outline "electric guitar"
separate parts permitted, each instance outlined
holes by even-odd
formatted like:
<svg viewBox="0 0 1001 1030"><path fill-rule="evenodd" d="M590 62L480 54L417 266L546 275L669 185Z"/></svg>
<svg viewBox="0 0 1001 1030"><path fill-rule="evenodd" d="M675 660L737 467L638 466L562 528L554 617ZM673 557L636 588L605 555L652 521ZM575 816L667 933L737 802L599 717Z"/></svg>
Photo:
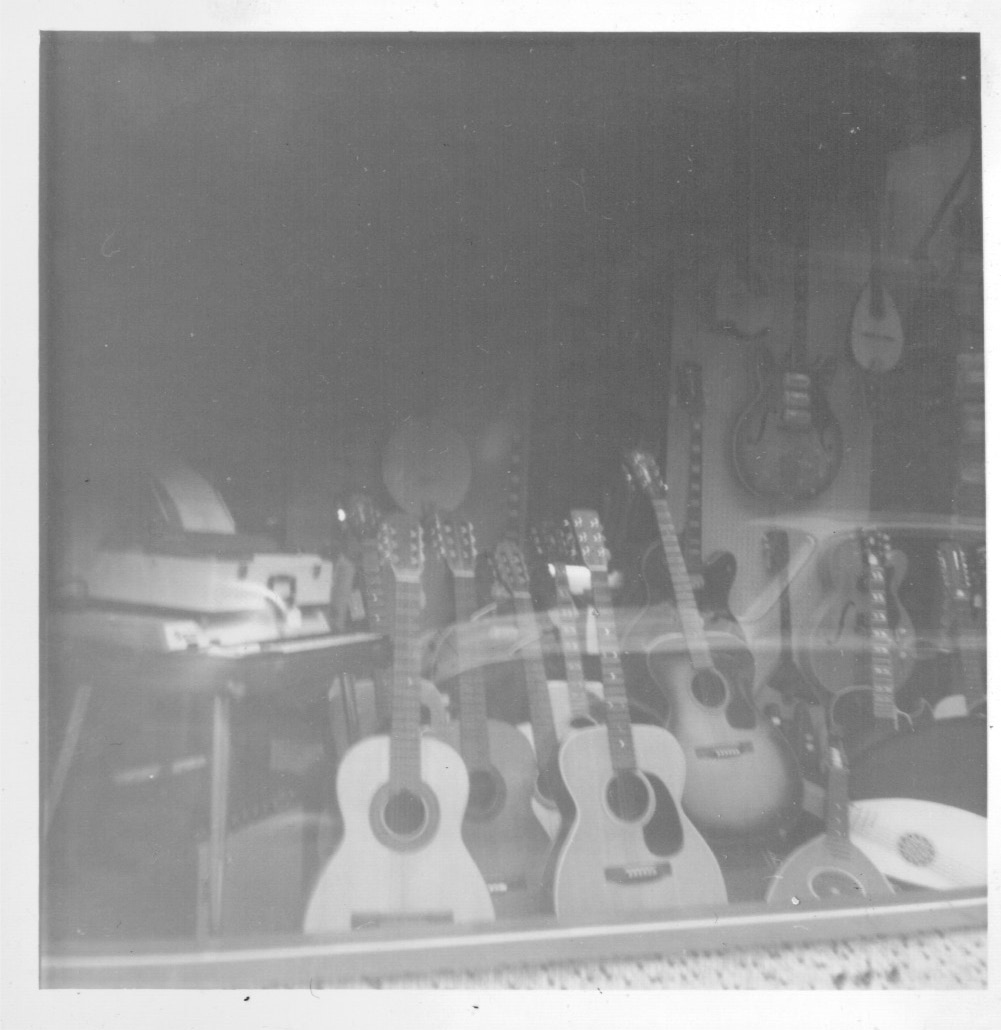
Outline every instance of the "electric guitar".
<svg viewBox="0 0 1001 1030"><path fill-rule="evenodd" d="M853 841L849 829L848 775L840 749L832 744L829 755L825 809L825 833L803 844L786 857L772 878L766 897L768 904L785 906L830 899L875 900L892 895L893 889L883 874Z"/></svg>
<svg viewBox="0 0 1001 1030"><path fill-rule="evenodd" d="M688 361L679 366L677 395L679 403L689 415L689 462L685 525L680 540L698 608L703 614L710 627L742 637L743 633L730 608L729 596L737 571L737 560L731 552L715 551L704 561L702 551L703 426L705 408L701 365ZM642 561L641 573L648 590L648 603L654 603L656 599L673 596L672 583L666 564L663 547L657 540L647 550Z"/></svg>
<svg viewBox="0 0 1001 1030"><path fill-rule="evenodd" d="M818 563L818 574L826 595L804 654L805 662L817 685L827 697L834 697L846 690L869 682L869 650L870 628L874 619L885 620L881 640L888 648L894 682L899 686L905 684L913 669L915 660L915 630L909 614L897 596L897 588L907 574L908 562L903 552L890 548L887 536L862 533L848 536L823 554ZM869 544L879 552L874 562Z"/></svg>
<svg viewBox="0 0 1001 1030"><path fill-rule="evenodd" d="M306 933L325 933L406 923L474 923L494 920L494 909L488 886L462 839L462 822L469 796L469 779L461 756L438 738L422 733L420 721L420 657L418 631L422 596L421 576L423 553L420 527L418 521L402 514L387 516L380 533L380 547L395 579L396 644L394 651L390 734L360 740L345 755L337 771L337 796L345 827L342 842L321 873L307 906L304 926Z"/></svg>
<svg viewBox="0 0 1001 1030"><path fill-rule="evenodd" d="M459 674L459 720L436 734L460 752L469 773L470 791L461 835L488 884L497 915L507 917L528 915L543 912L543 876L551 841L536 817L531 804L537 773L534 753L528 740L511 724L487 717L486 694L482 668L458 655L457 666L464 671ZM435 513L428 524L432 543L452 573L457 622L467 622L478 608L475 576L476 546L471 522L453 521ZM462 634L456 634L456 648L462 647Z"/></svg>
<svg viewBox="0 0 1001 1030"><path fill-rule="evenodd" d="M572 520L584 563L590 569L607 713L605 725L578 729L565 739L559 751L559 767L566 790L567 825L553 870L553 899L557 918L572 921L606 920L697 905L720 905L728 902L724 880L715 856L679 804L685 781L685 756L677 741L663 727L630 724L628 701L622 672L607 577L608 559L597 514L574 510Z"/></svg>
<svg viewBox="0 0 1001 1030"><path fill-rule="evenodd" d="M710 838L747 839L780 831L797 813L802 798L802 780L787 740L756 709L725 653L714 654L706 634L666 498L667 489L651 456L635 449L624 456L631 475L650 500L656 516L679 615L684 646L681 650L652 649L648 655L649 671L670 700L669 728L682 747L689 770L682 804L696 825Z"/></svg>
<svg viewBox="0 0 1001 1030"><path fill-rule="evenodd" d="M536 815L551 837L555 837L560 830L561 818L557 804L558 772L556 765L559 738L539 637L539 624L532 600L529 572L521 549L514 541L507 539L498 542L494 550L494 563L499 582L510 593L515 619L522 645L520 656L523 666L531 720L531 741L535 751L538 774L534 795Z"/></svg>
<svg viewBox="0 0 1001 1030"><path fill-rule="evenodd" d="M942 698L934 708L935 718L961 717L975 713L986 715L986 695L983 672L978 659L972 654L970 642L981 637L976 626L973 602L973 593L965 549L958 541L946 540L938 543L937 558L943 586L943 605L942 620L943 634L950 643L957 667L958 690Z"/></svg>
<svg viewBox="0 0 1001 1030"><path fill-rule="evenodd" d="M761 347L758 369L759 393L738 418L732 436L732 462L737 479L750 493L773 503L793 504L815 498L830 486L840 468L843 452L843 435L825 393L836 368L836 359L806 364L806 347L809 294L809 201L805 185L798 218L794 282L794 309L793 330L784 367L778 365L767 344Z"/></svg>

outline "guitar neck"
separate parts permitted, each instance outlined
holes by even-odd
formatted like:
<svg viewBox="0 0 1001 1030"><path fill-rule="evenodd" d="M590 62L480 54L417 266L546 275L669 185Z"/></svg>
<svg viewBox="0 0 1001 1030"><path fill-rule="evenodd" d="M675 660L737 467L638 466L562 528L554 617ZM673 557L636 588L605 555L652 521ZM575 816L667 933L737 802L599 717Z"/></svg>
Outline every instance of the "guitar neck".
<svg viewBox="0 0 1001 1030"><path fill-rule="evenodd" d="M393 636L392 621L387 603L383 578L383 570L379 554L378 544L375 539L364 539L361 543L361 568L364 593L366 615L372 632Z"/></svg>
<svg viewBox="0 0 1001 1030"><path fill-rule="evenodd" d="M539 629L536 615L529 591L518 591L513 594L513 604L520 635L523 639L522 658L528 696L535 751L540 769L548 769L556 756L558 741L548 684L538 637Z"/></svg>
<svg viewBox="0 0 1001 1030"><path fill-rule="evenodd" d="M712 669L713 663L706 639L702 620L697 607L691 581L679 543L666 498L654 497L652 501L658 524L662 544L685 640L692 662L697 669Z"/></svg>
<svg viewBox="0 0 1001 1030"><path fill-rule="evenodd" d="M606 703L606 727L609 741L611 764L616 771L636 770L636 759L624 675L620 657L617 630L615 624L607 570L591 568L591 574L596 626L601 663L604 698Z"/></svg>
<svg viewBox="0 0 1001 1030"><path fill-rule="evenodd" d="M898 727L898 709L895 696L895 681L893 665L893 643L887 613L886 580L884 568L878 561L869 564L868 580L870 605L869 622L869 643L870 665L873 693L873 717L877 728L888 734L897 732Z"/></svg>
<svg viewBox="0 0 1001 1030"><path fill-rule="evenodd" d="M702 570L702 501L703 479L703 418L701 414L692 414L690 418L690 431L688 485L685 526L682 535L682 546L688 569L693 570Z"/></svg>
<svg viewBox="0 0 1001 1030"><path fill-rule="evenodd" d="M556 593L556 610L572 719L582 719L590 716L577 622L577 609L569 585L566 563L558 562L553 564Z"/></svg>
<svg viewBox="0 0 1001 1030"><path fill-rule="evenodd" d="M463 634L461 630L455 634L459 680L459 701L460 751L467 766L474 768L487 768L490 763L489 736L485 681L482 668L478 664L467 662L466 650L463 644ZM470 571L453 572L456 613L456 620L459 624L468 622L477 607L477 594L474 573Z"/></svg>
<svg viewBox="0 0 1001 1030"><path fill-rule="evenodd" d="M420 666L419 618L422 606L422 588L419 580L401 579L397 576L395 588L396 630L394 641L393 685L391 707L390 750L390 781L395 788L412 787L420 782L421 775L420 754L420 693L419 688Z"/></svg>
<svg viewBox="0 0 1001 1030"><path fill-rule="evenodd" d="M851 848L849 830L849 802L848 773L840 761L832 759L829 765L825 808L826 836L829 847L834 854L845 858Z"/></svg>

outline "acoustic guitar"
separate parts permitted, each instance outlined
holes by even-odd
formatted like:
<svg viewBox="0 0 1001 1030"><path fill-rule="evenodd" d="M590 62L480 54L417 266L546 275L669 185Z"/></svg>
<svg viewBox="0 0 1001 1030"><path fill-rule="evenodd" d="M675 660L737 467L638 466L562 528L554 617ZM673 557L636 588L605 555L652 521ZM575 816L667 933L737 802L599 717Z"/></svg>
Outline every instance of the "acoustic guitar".
<svg viewBox="0 0 1001 1030"><path fill-rule="evenodd" d="M307 907L304 926L306 933L325 933L388 925L431 923L459 924L493 921L494 908L488 886L462 839L462 823L469 795L469 779L461 756L442 740L422 733L420 721L420 651L418 633L422 594L423 549L419 521L403 514L387 516L379 536L383 555L394 576L396 628L393 673L390 735L367 737L351 747L338 767L336 789L345 829L342 842L321 873Z"/></svg>
<svg viewBox="0 0 1001 1030"><path fill-rule="evenodd" d="M800 846L787 856L773 876L766 897L768 904L783 906L822 901L830 899L875 900L891 895L893 890L887 879L851 838L849 827L848 775L840 749L834 744L829 749L824 833Z"/></svg>
<svg viewBox="0 0 1001 1030"><path fill-rule="evenodd" d="M770 722L759 713L724 656L711 650L667 502L667 488L652 457L639 449L625 455L630 474L650 500L655 512L680 620L684 647L676 650L652 649L648 656L649 670L670 700L669 728L683 749L688 769L683 806L696 825L710 838L748 839L780 831L796 816L802 798L802 781L789 744Z"/></svg>
<svg viewBox="0 0 1001 1030"><path fill-rule="evenodd" d="M553 901L558 918L574 922L615 919L639 913L648 914L689 906L726 904L727 894L722 872L712 851L679 804L685 781L685 756L677 741L663 727L631 724L608 583L608 558L597 514L587 511L573 511L572 520L584 562L590 570L606 707L606 725L579 729L567 736L559 751L559 768L566 791L567 825L553 870Z"/></svg>
<svg viewBox="0 0 1001 1030"><path fill-rule="evenodd" d="M537 773L533 746L512 724L488 718L483 668L460 653L457 658L459 673L459 720L436 734L461 753L469 774L470 792L462 828L463 839L488 884L497 915L507 917L537 914L543 911L543 877L551 840L534 814L532 803ZM429 520L430 541L452 574L457 622L467 622L478 608L475 575L476 549L473 527L469 521L448 519L435 512ZM456 634L456 648L461 651L463 634Z"/></svg>
<svg viewBox="0 0 1001 1030"><path fill-rule="evenodd" d="M804 184L796 225L797 234L794 279L794 309L793 330L784 366L778 365L768 345L762 345L758 366L759 393L737 419L732 436L732 462L737 479L750 493L775 504L794 504L814 499L830 486L842 465L843 435L825 393L836 368L836 360L806 362L809 294L809 197Z"/></svg>

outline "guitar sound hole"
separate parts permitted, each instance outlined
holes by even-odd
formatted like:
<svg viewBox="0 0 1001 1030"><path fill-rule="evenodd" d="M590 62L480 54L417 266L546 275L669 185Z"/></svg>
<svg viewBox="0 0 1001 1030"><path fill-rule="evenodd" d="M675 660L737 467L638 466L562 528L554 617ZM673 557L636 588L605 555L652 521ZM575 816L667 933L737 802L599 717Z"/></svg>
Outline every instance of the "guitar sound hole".
<svg viewBox="0 0 1001 1030"><path fill-rule="evenodd" d="M839 898L865 895L864 887L858 880L845 871L834 869L827 869L817 872L810 880L810 888L814 896L819 899Z"/></svg>
<svg viewBox="0 0 1001 1030"><path fill-rule="evenodd" d="M427 809L422 798L407 789L396 792L389 800L384 811L384 821L387 828L392 834L402 838L411 838L417 836L425 825L427 818Z"/></svg>
<svg viewBox="0 0 1001 1030"><path fill-rule="evenodd" d="M917 833L908 833L901 837L898 843L898 850L905 861L912 865L920 867L929 865L935 860L935 848L932 842L926 837Z"/></svg>
<svg viewBox="0 0 1001 1030"><path fill-rule="evenodd" d="M692 681L691 688L697 701L707 707L718 707L724 703L727 695L726 685L718 672L710 669L696 671Z"/></svg>
<svg viewBox="0 0 1001 1030"><path fill-rule="evenodd" d="M470 789L466 815L475 819L488 819L502 807L504 802L504 782L493 769L472 769L470 773Z"/></svg>
<svg viewBox="0 0 1001 1030"><path fill-rule="evenodd" d="M640 819L647 813L650 803L649 789L642 777L631 771L617 773L609 783L606 793L606 798L609 808L615 816L626 822L634 822Z"/></svg>

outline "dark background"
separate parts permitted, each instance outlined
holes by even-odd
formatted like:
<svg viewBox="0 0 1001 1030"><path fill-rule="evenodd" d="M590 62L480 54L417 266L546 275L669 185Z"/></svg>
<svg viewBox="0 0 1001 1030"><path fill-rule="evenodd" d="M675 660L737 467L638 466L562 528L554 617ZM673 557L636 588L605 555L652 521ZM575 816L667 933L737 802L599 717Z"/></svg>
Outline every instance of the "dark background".
<svg viewBox="0 0 1001 1030"><path fill-rule="evenodd" d="M583 394L595 420L616 419L659 378L670 317L665 305L672 273L701 259L715 240L753 219L762 233L788 233L793 195L808 155L812 191L864 203L870 143L894 147L979 117L976 36L754 36L756 79L743 79L740 36L161 35L53 33L42 40L42 273L43 439L54 497L90 477L93 469L152 445L178 450L222 487L246 529L264 525L295 477L319 453L378 446L401 417L453 410L496 411L526 365L549 414L571 411ZM733 187L740 161L749 161L754 206ZM563 463L569 477L587 465L586 455Z"/></svg>

